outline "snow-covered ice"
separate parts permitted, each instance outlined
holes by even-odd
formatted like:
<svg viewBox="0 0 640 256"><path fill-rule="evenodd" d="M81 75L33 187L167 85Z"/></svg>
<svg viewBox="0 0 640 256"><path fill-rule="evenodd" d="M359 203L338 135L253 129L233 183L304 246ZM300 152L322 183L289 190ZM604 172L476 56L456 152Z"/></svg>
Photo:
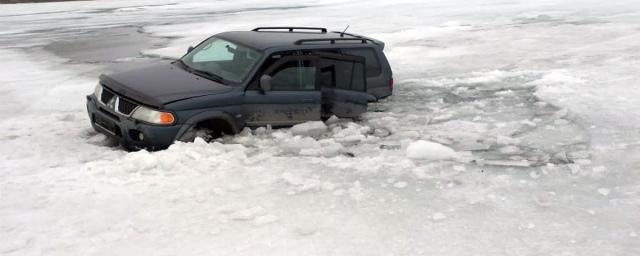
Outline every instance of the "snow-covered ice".
<svg viewBox="0 0 640 256"><path fill-rule="evenodd" d="M438 221L446 219L446 215L440 212L437 212L433 214L432 218L434 221Z"/></svg>
<svg viewBox="0 0 640 256"><path fill-rule="evenodd" d="M640 171L640 2L633 0L504 1L500 0L292 1L119 0L33 4L0 5L0 255L400 255L640 255ZM98 74L181 56L189 46L217 32L271 25L325 26L338 31L350 24L349 30L386 41L385 51L393 68L396 88L392 97L369 105L370 111L357 121L332 118L324 122L310 122L287 129L261 128L211 142L178 143L161 152L125 152L91 129L85 111L85 95L92 92Z"/></svg>

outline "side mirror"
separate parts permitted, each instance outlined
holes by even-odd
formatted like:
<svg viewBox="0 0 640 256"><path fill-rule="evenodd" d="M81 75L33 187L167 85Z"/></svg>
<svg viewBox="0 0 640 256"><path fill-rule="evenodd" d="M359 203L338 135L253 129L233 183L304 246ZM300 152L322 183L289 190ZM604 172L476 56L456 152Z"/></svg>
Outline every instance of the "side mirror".
<svg viewBox="0 0 640 256"><path fill-rule="evenodd" d="M226 50L230 53L234 53L235 55L236 49L233 48L228 45L225 46Z"/></svg>
<svg viewBox="0 0 640 256"><path fill-rule="evenodd" d="M272 77L268 75L265 74L260 77L259 84L261 89L263 93L271 90L271 85Z"/></svg>
<svg viewBox="0 0 640 256"><path fill-rule="evenodd" d="M187 53L191 53L189 52L193 51L194 47L193 46L189 46L187 52Z"/></svg>

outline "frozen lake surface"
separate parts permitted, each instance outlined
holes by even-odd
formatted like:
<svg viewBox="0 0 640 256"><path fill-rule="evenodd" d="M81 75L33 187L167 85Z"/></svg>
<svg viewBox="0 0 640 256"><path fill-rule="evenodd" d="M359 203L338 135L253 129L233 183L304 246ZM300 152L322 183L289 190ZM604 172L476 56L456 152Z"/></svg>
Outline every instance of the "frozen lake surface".
<svg viewBox="0 0 640 256"><path fill-rule="evenodd" d="M573 255L640 255L640 2L630 0L614 1L443 1L219 1L123 0L34 4L0 5L0 240L1 255ZM358 121L332 119L279 130L256 129L213 142L177 143L165 151L126 153L91 128L85 111L85 95L91 93L99 74L162 62L182 55L188 47L213 34L228 30L246 30L265 25L321 26L340 31L350 23L350 31L386 41L385 51L393 68L396 88L392 97L370 105L367 113Z"/></svg>

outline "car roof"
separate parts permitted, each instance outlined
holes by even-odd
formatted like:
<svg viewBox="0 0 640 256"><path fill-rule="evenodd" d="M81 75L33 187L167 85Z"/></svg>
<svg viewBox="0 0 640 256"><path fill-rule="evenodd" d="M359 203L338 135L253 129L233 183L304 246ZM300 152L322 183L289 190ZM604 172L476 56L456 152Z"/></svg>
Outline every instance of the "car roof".
<svg viewBox="0 0 640 256"><path fill-rule="evenodd" d="M215 36L235 42L262 51L270 48L283 47L293 47L297 46L296 42L300 40L325 40L326 44L330 44L330 39L356 39L354 40L340 42L340 44L375 44L376 42L368 38L352 34L348 34L346 33L342 35L338 32L305 32L269 31L230 31L217 34ZM310 44L316 45L323 42L307 42ZM367 40L360 41L357 39L365 39Z"/></svg>

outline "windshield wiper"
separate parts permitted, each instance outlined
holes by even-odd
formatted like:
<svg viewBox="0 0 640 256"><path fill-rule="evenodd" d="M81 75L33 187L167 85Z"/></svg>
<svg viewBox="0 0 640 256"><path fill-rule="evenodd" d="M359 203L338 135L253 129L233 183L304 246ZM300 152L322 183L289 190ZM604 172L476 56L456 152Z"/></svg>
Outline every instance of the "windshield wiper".
<svg viewBox="0 0 640 256"><path fill-rule="evenodd" d="M192 67L192 72L195 74L203 76L204 74L205 78L206 78L226 85L225 80L224 78L218 75L211 72L206 71L202 70L194 69Z"/></svg>
<svg viewBox="0 0 640 256"><path fill-rule="evenodd" d="M180 64L185 70L191 73L219 83L227 85L226 84L225 79L222 77L216 74L207 71L201 70L196 69L190 66L185 63L180 59L179 59L174 62Z"/></svg>
<svg viewBox="0 0 640 256"><path fill-rule="evenodd" d="M178 63L181 66L187 71L191 73L193 69L194 68L192 68L185 63L181 59L177 59L178 60L174 61L174 63Z"/></svg>

